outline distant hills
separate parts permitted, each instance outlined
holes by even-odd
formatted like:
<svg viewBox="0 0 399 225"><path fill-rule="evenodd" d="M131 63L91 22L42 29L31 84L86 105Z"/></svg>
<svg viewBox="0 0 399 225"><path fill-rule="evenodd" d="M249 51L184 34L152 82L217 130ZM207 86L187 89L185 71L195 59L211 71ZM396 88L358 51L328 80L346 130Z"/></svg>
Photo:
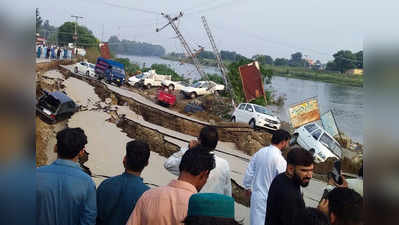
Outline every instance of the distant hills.
<svg viewBox="0 0 399 225"><path fill-rule="evenodd" d="M166 51L165 50L161 45L156 45L144 42L140 42L125 40L121 40L116 36L111 36L108 41L109 48L113 54L133 55L142 56L160 56L158 57L164 56Z"/></svg>

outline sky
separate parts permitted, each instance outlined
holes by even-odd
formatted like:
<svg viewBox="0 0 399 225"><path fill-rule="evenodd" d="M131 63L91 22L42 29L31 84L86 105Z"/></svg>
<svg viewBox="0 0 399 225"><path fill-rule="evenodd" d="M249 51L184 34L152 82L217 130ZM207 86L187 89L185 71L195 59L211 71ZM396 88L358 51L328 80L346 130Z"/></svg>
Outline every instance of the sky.
<svg viewBox="0 0 399 225"><path fill-rule="evenodd" d="M315 60L326 62L333 59L332 55L341 49L350 50L356 52L363 49L364 37L372 30L375 34L379 29L386 30L392 25L382 21L392 22L399 7L388 7L375 1L367 4L363 1L357 0L336 0L332 1L312 0L303 1L287 0L272 1L268 0L171 0L74 0L65 1L41 0L30 4L39 9L43 19L49 19L51 25L60 26L65 22L74 20L70 15L77 15L85 18L79 20L79 24L84 25L94 32L96 37L105 41L112 35L117 35L120 39L124 39L159 44L165 47L167 52L183 52L183 48L170 25L158 33L154 31L168 22L161 14L161 12L174 16L182 10L183 16L176 23L192 49L198 49L198 45L204 46L206 50L212 51L211 45L202 24L201 16L205 16L219 50L226 50L235 51L245 56L250 57L256 54L266 54L274 58L281 57L290 58L291 54L300 51L303 55Z"/></svg>

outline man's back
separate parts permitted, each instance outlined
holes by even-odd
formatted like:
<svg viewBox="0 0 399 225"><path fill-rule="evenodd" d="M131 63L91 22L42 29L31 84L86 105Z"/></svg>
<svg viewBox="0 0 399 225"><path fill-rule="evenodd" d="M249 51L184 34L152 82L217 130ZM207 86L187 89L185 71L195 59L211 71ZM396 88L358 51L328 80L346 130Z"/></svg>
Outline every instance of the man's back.
<svg viewBox="0 0 399 225"><path fill-rule="evenodd" d="M252 193L251 198L251 204L250 217L251 225L255 225L262 224L265 219L266 207L267 199L269 188L275 176L282 172L286 170L286 162L282 155L280 150L276 147L272 145L261 149L260 149L252 158L248 166L244 179L243 184L245 189L251 189Z"/></svg>
<svg viewBox="0 0 399 225"><path fill-rule="evenodd" d="M203 193L214 193L223 194L228 196L232 196L230 170L228 162L224 159L217 156L215 156L215 167L210 173L208 179L206 183L200 192ZM177 176L181 173L179 171L179 167L183 154L189 149L186 147L182 147L180 151L175 153L171 156L165 161L164 166L168 171Z"/></svg>
<svg viewBox="0 0 399 225"><path fill-rule="evenodd" d="M91 178L80 169L78 164L71 161L58 159L51 165L37 168L36 172L37 184L36 194L37 204L37 224L43 225L64 224L62 225L91 224L95 224L96 214L96 198L95 185Z"/></svg>
<svg viewBox="0 0 399 225"><path fill-rule="evenodd" d="M270 225L294 225L293 220L294 216L300 209L304 209L305 205L300 189L299 185L296 185L284 172L275 177L270 187L268 195L267 204L267 208L265 224Z"/></svg>
<svg viewBox="0 0 399 225"><path fill-rule="evenodd" d="M187 215L188 205L189 199L191 195L197 192L195 187L189 183L177 180L173 180L167 186L151 189L144 193L137 203L126 225L173 225L182 224L182 222Z"/></svg>
<svg viewBox="0 0 399 225"><path fill-rule="evenodd" d="M97 190L97 225L105 224L109 225L126 224L126 223L136 204L136 203L143 193L149 189L149 187L143 183L143 179L139 177L125 172L121 175L110 178L104 181L100 185Z"/></svg>

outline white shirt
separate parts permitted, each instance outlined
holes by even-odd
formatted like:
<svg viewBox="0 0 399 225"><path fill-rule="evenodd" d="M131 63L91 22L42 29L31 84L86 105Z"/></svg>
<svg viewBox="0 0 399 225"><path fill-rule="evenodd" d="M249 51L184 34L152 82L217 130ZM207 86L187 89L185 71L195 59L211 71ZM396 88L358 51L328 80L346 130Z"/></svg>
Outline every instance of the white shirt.
<svg viewBox="0 0 399 225"><path fill-rule="evenodd" d="M275 177L279 174L286 171L287 162L282 155L282 151L273 145L260 149L258 152L256 152L250 161L244 177L243 184L244 188L252 191L251 197L250 220L250 225L257 225L265 223L266 210L267 198L269 189L272 182Z"/></svg>
<svg viewBox="0 0 399 225"><path fill-rule="evenodd" d="M200 192L203 193L214 193L223 194L228 196L232 196L231 181L229 165L226 160L215 155L215 167L210 173L208 179L206 183ZM182 147L179 151L175 153L166 160L164 164L164 168L168 170L171 173L177 176L180 174L179 167L182 157L189 147Z"/></svg>

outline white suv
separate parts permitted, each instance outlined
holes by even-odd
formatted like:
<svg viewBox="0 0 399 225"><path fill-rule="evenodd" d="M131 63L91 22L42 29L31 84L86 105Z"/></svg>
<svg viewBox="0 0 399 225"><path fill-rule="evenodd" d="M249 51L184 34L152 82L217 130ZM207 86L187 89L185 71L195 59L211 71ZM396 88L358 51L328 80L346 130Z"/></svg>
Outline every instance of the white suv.
<svg viewBox="0 0 399 225"><path fill-rule="evenodd" d="M95 77L95 65L87 62L85 61L81 61L83 62L76 63L74 66L74 72L76 73L80 73L78 72L85 74L86 76L90 76Z"/></svg>
<svg viewBox="0 0 399 225"><path fill-rule="evenodd" d="M342 157L342 151L341 147L337 141L321 127L315 123L310 123L300 127L295 130L293 135L291 139L291 144L298 144L305 149L313 153L315 157L315 163L323 162L331 157L338 159Z"/></svg>
<svg viewBox="0 0 399 225"><path fill-rule="evenodd" d="M232 115L232 122L240 122L247 123L249 124L251 128L260 127L266 128L272 130L276 130L280 129L281 124L279 119L271 113L271 111L264 107L259 105L248 103L242 103L237 107Z"/></svg>

